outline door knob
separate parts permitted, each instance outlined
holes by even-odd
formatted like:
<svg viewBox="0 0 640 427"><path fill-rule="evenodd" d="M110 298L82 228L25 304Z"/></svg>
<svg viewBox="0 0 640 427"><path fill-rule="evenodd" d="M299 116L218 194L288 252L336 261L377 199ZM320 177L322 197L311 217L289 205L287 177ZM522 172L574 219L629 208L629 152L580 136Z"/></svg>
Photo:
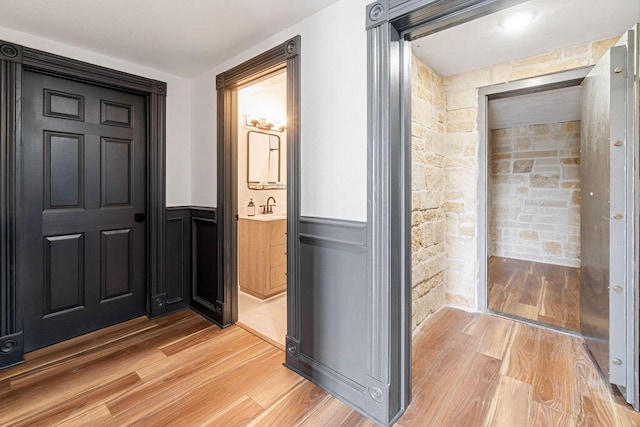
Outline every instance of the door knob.
<svg viewBox="0 0 640 427"><path fill-rule="evenodd" d="M134 218L135 222L141 223L145 221L146 215L143 213L135 213Z"/></svg>

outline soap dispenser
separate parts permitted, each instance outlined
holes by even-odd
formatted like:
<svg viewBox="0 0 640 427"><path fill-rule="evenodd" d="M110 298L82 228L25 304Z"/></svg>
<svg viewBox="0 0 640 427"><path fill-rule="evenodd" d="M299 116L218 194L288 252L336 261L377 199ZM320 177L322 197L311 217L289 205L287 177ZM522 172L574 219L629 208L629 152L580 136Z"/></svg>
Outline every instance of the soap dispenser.
<svg viewBox="0 0 640 427"><path fill-rule="evenodd" d="M255 205L251 197L247 207L247 216L255 216Z"/></svg>

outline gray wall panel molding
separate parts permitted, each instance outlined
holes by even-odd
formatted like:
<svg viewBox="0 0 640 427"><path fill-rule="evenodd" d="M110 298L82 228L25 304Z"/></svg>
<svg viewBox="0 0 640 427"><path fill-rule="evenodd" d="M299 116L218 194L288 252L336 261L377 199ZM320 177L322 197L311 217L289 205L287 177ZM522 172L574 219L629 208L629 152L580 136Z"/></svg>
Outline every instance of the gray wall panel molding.
<svg viewBox="0 0 640 427"><path fill-rule="evenodd" d="M225 326L224 317L225 301L221 299L218 290L220 277L219 266L218 240L217 236L220 231L217 220L217 208L191 207L190 212L191 280L191 307L220 326Z"/></svg>
<svg viewBox="0 0 640 427"><path fill-rule="evenodd" d="M299 309L305 314L299 318L299 336L287 336L287 366L344 400L356 409L369 417L375 412L371 407L385 407L388 385L373 378L368 373L368 365L365 361L368 353L368 340L366 332L369 327L365 316L367 301L367 223L323 218L302 217L300 221L299 249L300 253L299 286Z"/></svg>
<svg viewBox="0 0 640 427"><path fill-rule="evenodd" d="M165 243L165 283L167 296L166 301L168 311L174 311L182 308L188 306L190 301L191 255L190 234L191 236L191 212L189 207L167 207L166 212Z"/></svg>
<svg viewBox="0 0 640 427"><path fill-rule="evenodd" d="M223 305L215 299L211 299L209 295L198 295L198 280L203 280L216 285L218 279L216 271L198 270L198 266L215 265L217 260L217 242L213 239L204 238L199 241L200 245L191 243L197 243L202 226L217 228L217 209L212 207L194 206L174 206L166 208L166 221L165 238L166 244L165 271L166 299L167 311L175 311L188 306L199 312L217 324L221 324L221 313Z"/></svg>
<svg viewBox="0 0 640 427"><path fill-rule="evenodd" d="M148 137L147 166L148 179L147 188L147 287L148 291L147 314L158 315L166 311L164 282L165 173L166 83L94 65L0 40L0 114L2 118L0 139L0 337L21 333L23 307L21 277L20 273L22 262L18 256L21 252L19 234L22 230L19 199L21 201L20 164L20 147L22 128L21 113L22 75L26 69L49 75L57 76L100 86L143 94L147 97ZM6 359L0 360L0 368Z"/></svg>
<svg viewBox="0 0 640 427"><path fill-rule="evenodd" d="M301 240L314 240L317 244L326 243L332 243L340 245L351 246L358 248L364 251L367 249L367 224L362 222L304 217L300 218L300 230L299 232Z"/></svg>
<svg viewBox="0 0 640 427"><path fill-rule="evenodd" d="M368 386L357 383L329 368L304 355L300 355L299 360L299 364L300 368L298 372L310 380L320 382L329 389L343 396L347 396L352 404L361 410L364 407L368 392ZM308 375L312 372L313 376Z"/></svg>
<svg viewBox="0 0 640 427"><path fill-rule="evenodd" d="M406 40L441 30L525 1L521 0L389 0L384 22L372 26L369 14L378 2L374 2L367 7L368 105L368 239L370 246L367 252L368 288L367 303L369 365L369 376L387 387L379 389L383 395L384 407L368 402L364 411L382 425L389 425L400 416L411 400L411 326L410 183L410 123L411 118L410 49Z"/></svg>

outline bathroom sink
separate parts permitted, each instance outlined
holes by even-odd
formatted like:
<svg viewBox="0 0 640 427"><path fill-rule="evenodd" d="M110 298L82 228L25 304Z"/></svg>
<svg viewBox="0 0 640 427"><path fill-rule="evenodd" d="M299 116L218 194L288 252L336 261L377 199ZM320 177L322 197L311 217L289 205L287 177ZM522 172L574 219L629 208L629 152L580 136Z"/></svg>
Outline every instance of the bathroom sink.
<svg viewBox="0 0 640 427"><path fill-rule="evenodd" d="M272 221L286 219L288 215L284 214L258 214L254 216L242 216L243 219L246 219L262 221Z"/></svg>

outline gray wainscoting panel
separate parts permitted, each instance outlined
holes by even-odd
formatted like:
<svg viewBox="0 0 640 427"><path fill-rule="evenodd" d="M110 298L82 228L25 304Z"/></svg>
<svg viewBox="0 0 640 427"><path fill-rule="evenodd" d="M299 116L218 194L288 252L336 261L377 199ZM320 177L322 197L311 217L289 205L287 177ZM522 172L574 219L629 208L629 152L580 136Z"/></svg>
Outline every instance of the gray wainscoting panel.
<svg viewBox="0 0 640 427"><path fill-rule="evenodd" d="M171 207L167 208L165 234L165 274L166 298L167 311L174 311L188 306L190 298L191 254L191 212L189 207Z"/></svg>
<svg viewBox="0 0 640 427"><path fill-rule="evenodd" d="M218 239L217 212L215 208L191 207L191 294L190 307L219 325L222 325L222 303L217 299L218 293Z"/></svg>
<svg viewBox="0 0 640 427"><path fill-rule="evenodd" d="M367 236L366 223L349 221L303 217L300 221L300 258L298 300L299 312L305 314L300 316L300 336L288 338L287 353L287 365L324 388L348 399L355 407L364 408L369 384L368 374L367 309ZM297 348L291 348L291 343L299 344Z"/></svg>
<svg viewBox="0 0 640 427"><path fill-rule="evenodd" d="M220 317L219 303L215 297L218 283L217 270L217 217L215 208L186 206L167 208L167 218L165 230L166 250L165 276L167 312L175 311L188 306L199 312L214 322L219 323Z"/></svg>

